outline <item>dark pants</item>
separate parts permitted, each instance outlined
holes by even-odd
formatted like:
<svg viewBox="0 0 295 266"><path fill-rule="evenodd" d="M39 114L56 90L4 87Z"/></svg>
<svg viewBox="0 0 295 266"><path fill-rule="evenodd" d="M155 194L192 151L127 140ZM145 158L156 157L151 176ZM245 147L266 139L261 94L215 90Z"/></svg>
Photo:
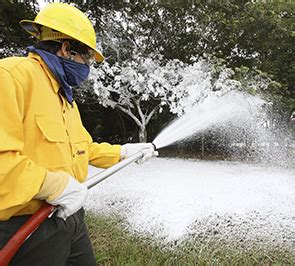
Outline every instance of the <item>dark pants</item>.
<svg viewBox="0 0 295 266"><path fill-rule="evenodd" d="M95 259L91 243L89 238L88 231L84 222L84 210L80 209L77 213L71 216L65 221L53 215L53 217L46 219L40 226L25 242L14 257L10 265L21 266L41 266L54 266L71 265L92 266L97 265ZM22 224L23 225L29 217L28 215L24 216L14 217L7 221L0 221L0 250Z"/></svg>

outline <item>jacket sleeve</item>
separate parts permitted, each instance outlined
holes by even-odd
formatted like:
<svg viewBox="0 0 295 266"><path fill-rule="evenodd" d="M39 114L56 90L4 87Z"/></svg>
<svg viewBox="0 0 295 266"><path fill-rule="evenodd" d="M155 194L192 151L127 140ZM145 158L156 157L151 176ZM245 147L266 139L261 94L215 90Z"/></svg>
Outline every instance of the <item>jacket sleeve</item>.
<svg viewBox="0 0 295 266"><path fill-rule="evenodd" d="M22 153L24 145L23 140L23 134L24 130L22 121L25 119L24 92L22 86L16 79L12 77L10 73L4 69L0 68L0 124L0 206L0 210L4 210L9 208L27 203L38 193L44 181L46 170L35 163Z"/></svg>
<svg viewBox="0 0 295 266"><path fill-rule="evenodd" d="M87 132L89 145L88 150L89 148L89 163L94 166L102 168L107 168L115 164L120 161L120 159L121 145L112 145L108 143L104 142L100 143L93 142L91 137L89 133L85 130Z"/></svg>

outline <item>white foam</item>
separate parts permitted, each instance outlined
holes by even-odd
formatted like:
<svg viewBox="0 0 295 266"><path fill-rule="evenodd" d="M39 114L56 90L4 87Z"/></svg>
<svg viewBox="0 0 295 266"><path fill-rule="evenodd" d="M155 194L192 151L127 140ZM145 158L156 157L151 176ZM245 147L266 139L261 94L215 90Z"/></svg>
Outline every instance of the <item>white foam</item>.
<svg viewBox="0 0 295 266"><path fill-rule="evenodd" d="M191 161L176 159L155 158L140 166L134 164L124 169L92 189L86 207L98 213L113 213L124 216L131 225L132 230L149 233L161 237L165 236L169 239L179 239L189 232L194 223L215 215L222 217L229 215L242 220L246 217L257 224L254 231L261 232L270 232L271 227L295 232L294 214L295 198L295 169L288 169L249 165L240 163ZM269 221L264 226L261 221Z"/></svg>

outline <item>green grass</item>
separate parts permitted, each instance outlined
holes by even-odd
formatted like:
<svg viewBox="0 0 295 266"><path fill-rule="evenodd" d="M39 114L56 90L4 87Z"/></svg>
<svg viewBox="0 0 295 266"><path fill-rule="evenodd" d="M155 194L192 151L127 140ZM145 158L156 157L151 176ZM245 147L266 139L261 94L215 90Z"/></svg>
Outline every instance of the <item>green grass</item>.
<svg viewBox="0 0 295 266"><path fill-rule="evenodd" d="M165 243L150 236L144 236L136 233L132 233L124 226L124 222L120 217L106 216L97 216L89 212L86 217L86 222L88 226L97 261L101 265L295 265L295 258L294 251L280 247L275 247L265 250L256 246L244 248L239 245L231 244L218 240L209 238L204 241L204 239L192 238L182 243Z"/></svg>

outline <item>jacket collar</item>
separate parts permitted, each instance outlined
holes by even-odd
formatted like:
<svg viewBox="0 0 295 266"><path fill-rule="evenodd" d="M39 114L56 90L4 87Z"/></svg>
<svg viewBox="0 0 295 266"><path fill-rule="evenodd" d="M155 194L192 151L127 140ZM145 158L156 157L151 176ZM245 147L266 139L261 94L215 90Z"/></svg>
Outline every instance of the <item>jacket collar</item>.
<svg viewBox="0 0 295 266"><path fill-rule="evenodd" d="M39 55L34 53L29 53L28 57L31 58L32 58L38 61L48 77L52 85L52 87L55 93L59 93L58 92L60 88L60 85L51 72L45 63Z"/></svg>

